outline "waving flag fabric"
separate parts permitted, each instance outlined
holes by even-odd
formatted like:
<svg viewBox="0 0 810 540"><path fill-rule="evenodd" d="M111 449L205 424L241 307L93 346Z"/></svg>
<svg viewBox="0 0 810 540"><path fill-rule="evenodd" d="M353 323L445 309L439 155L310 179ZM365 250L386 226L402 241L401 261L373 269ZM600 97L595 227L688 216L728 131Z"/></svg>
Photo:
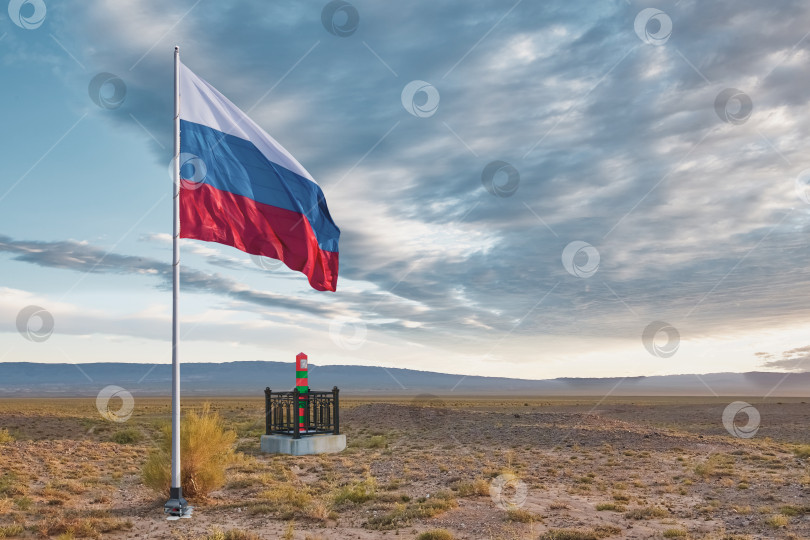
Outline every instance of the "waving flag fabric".
<svg viewBox="0 0 810 540"><path fill-rule="evenodd" d="M180 237L196 239L229 245L248 253L278 259L291 269L304 273L314 289L335 291L338 273L338 243L340 232L331 217L321 188L295 158L222 94L181 64L180 69L180 154L181 174L180 207Z"/></svg>

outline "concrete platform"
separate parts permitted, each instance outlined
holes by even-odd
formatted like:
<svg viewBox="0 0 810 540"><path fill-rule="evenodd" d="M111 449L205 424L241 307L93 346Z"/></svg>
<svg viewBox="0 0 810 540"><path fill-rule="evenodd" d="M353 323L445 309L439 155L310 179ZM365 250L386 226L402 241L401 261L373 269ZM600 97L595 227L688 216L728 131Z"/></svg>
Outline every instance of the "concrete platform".
<svg viewBox="0 0 810 540"><path fill-rule="evenodd" d="M294 439L290 436L273 434L275 435L263 435L261 438L261 445L260 447L262 452L294 455L308 455L326 453L336 453L340 452L346 448L346 434L341 434L337 435L329 434L303 435L300 439Z"/></svg>

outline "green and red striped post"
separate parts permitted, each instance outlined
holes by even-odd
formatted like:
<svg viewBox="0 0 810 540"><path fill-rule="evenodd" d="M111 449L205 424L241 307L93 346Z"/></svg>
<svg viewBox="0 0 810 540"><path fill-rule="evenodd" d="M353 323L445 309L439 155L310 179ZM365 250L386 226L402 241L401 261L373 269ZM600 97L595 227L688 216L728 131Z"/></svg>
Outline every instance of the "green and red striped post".
<svg viewBox="0 0 810 540"><path fill-rule="evenodd" d="M299 393L298 410L298 423L299 433L304 433L306 430L306 409L309 389L308 384L308 358L306 354L302 352L296 356L296 387Z"/></svg>

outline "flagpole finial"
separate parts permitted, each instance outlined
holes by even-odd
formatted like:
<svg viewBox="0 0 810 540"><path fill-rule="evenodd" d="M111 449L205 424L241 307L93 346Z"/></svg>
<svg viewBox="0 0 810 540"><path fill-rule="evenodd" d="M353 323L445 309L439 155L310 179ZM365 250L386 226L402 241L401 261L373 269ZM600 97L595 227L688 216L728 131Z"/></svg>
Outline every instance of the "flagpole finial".
<svg viewBox="0 0 810 540"><path fill-rule="evenodd" d="M175 46L175 51L178 52L179 50L179 46Z"/></svg>

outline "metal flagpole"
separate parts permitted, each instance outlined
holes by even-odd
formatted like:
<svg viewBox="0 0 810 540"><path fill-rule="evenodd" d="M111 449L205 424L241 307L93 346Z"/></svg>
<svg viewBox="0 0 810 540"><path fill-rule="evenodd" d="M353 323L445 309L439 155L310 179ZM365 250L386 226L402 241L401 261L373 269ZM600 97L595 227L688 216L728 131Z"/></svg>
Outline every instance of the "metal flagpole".
<svg viewBox="0 0 810 540"><path fill-rule="evenodd" d="M180 101L179 78L179 47L175 46L174 59L174 144L173 177L173 297L172 320L172 454L170 499L164 504L164 512L175 518L180 517L190 517L191 509L182 495L180 457L180 366L178 350L179 332L178 302L180 277L179 272L180 266L179 247L178 243L179 237L180 154Z"/></svg>

